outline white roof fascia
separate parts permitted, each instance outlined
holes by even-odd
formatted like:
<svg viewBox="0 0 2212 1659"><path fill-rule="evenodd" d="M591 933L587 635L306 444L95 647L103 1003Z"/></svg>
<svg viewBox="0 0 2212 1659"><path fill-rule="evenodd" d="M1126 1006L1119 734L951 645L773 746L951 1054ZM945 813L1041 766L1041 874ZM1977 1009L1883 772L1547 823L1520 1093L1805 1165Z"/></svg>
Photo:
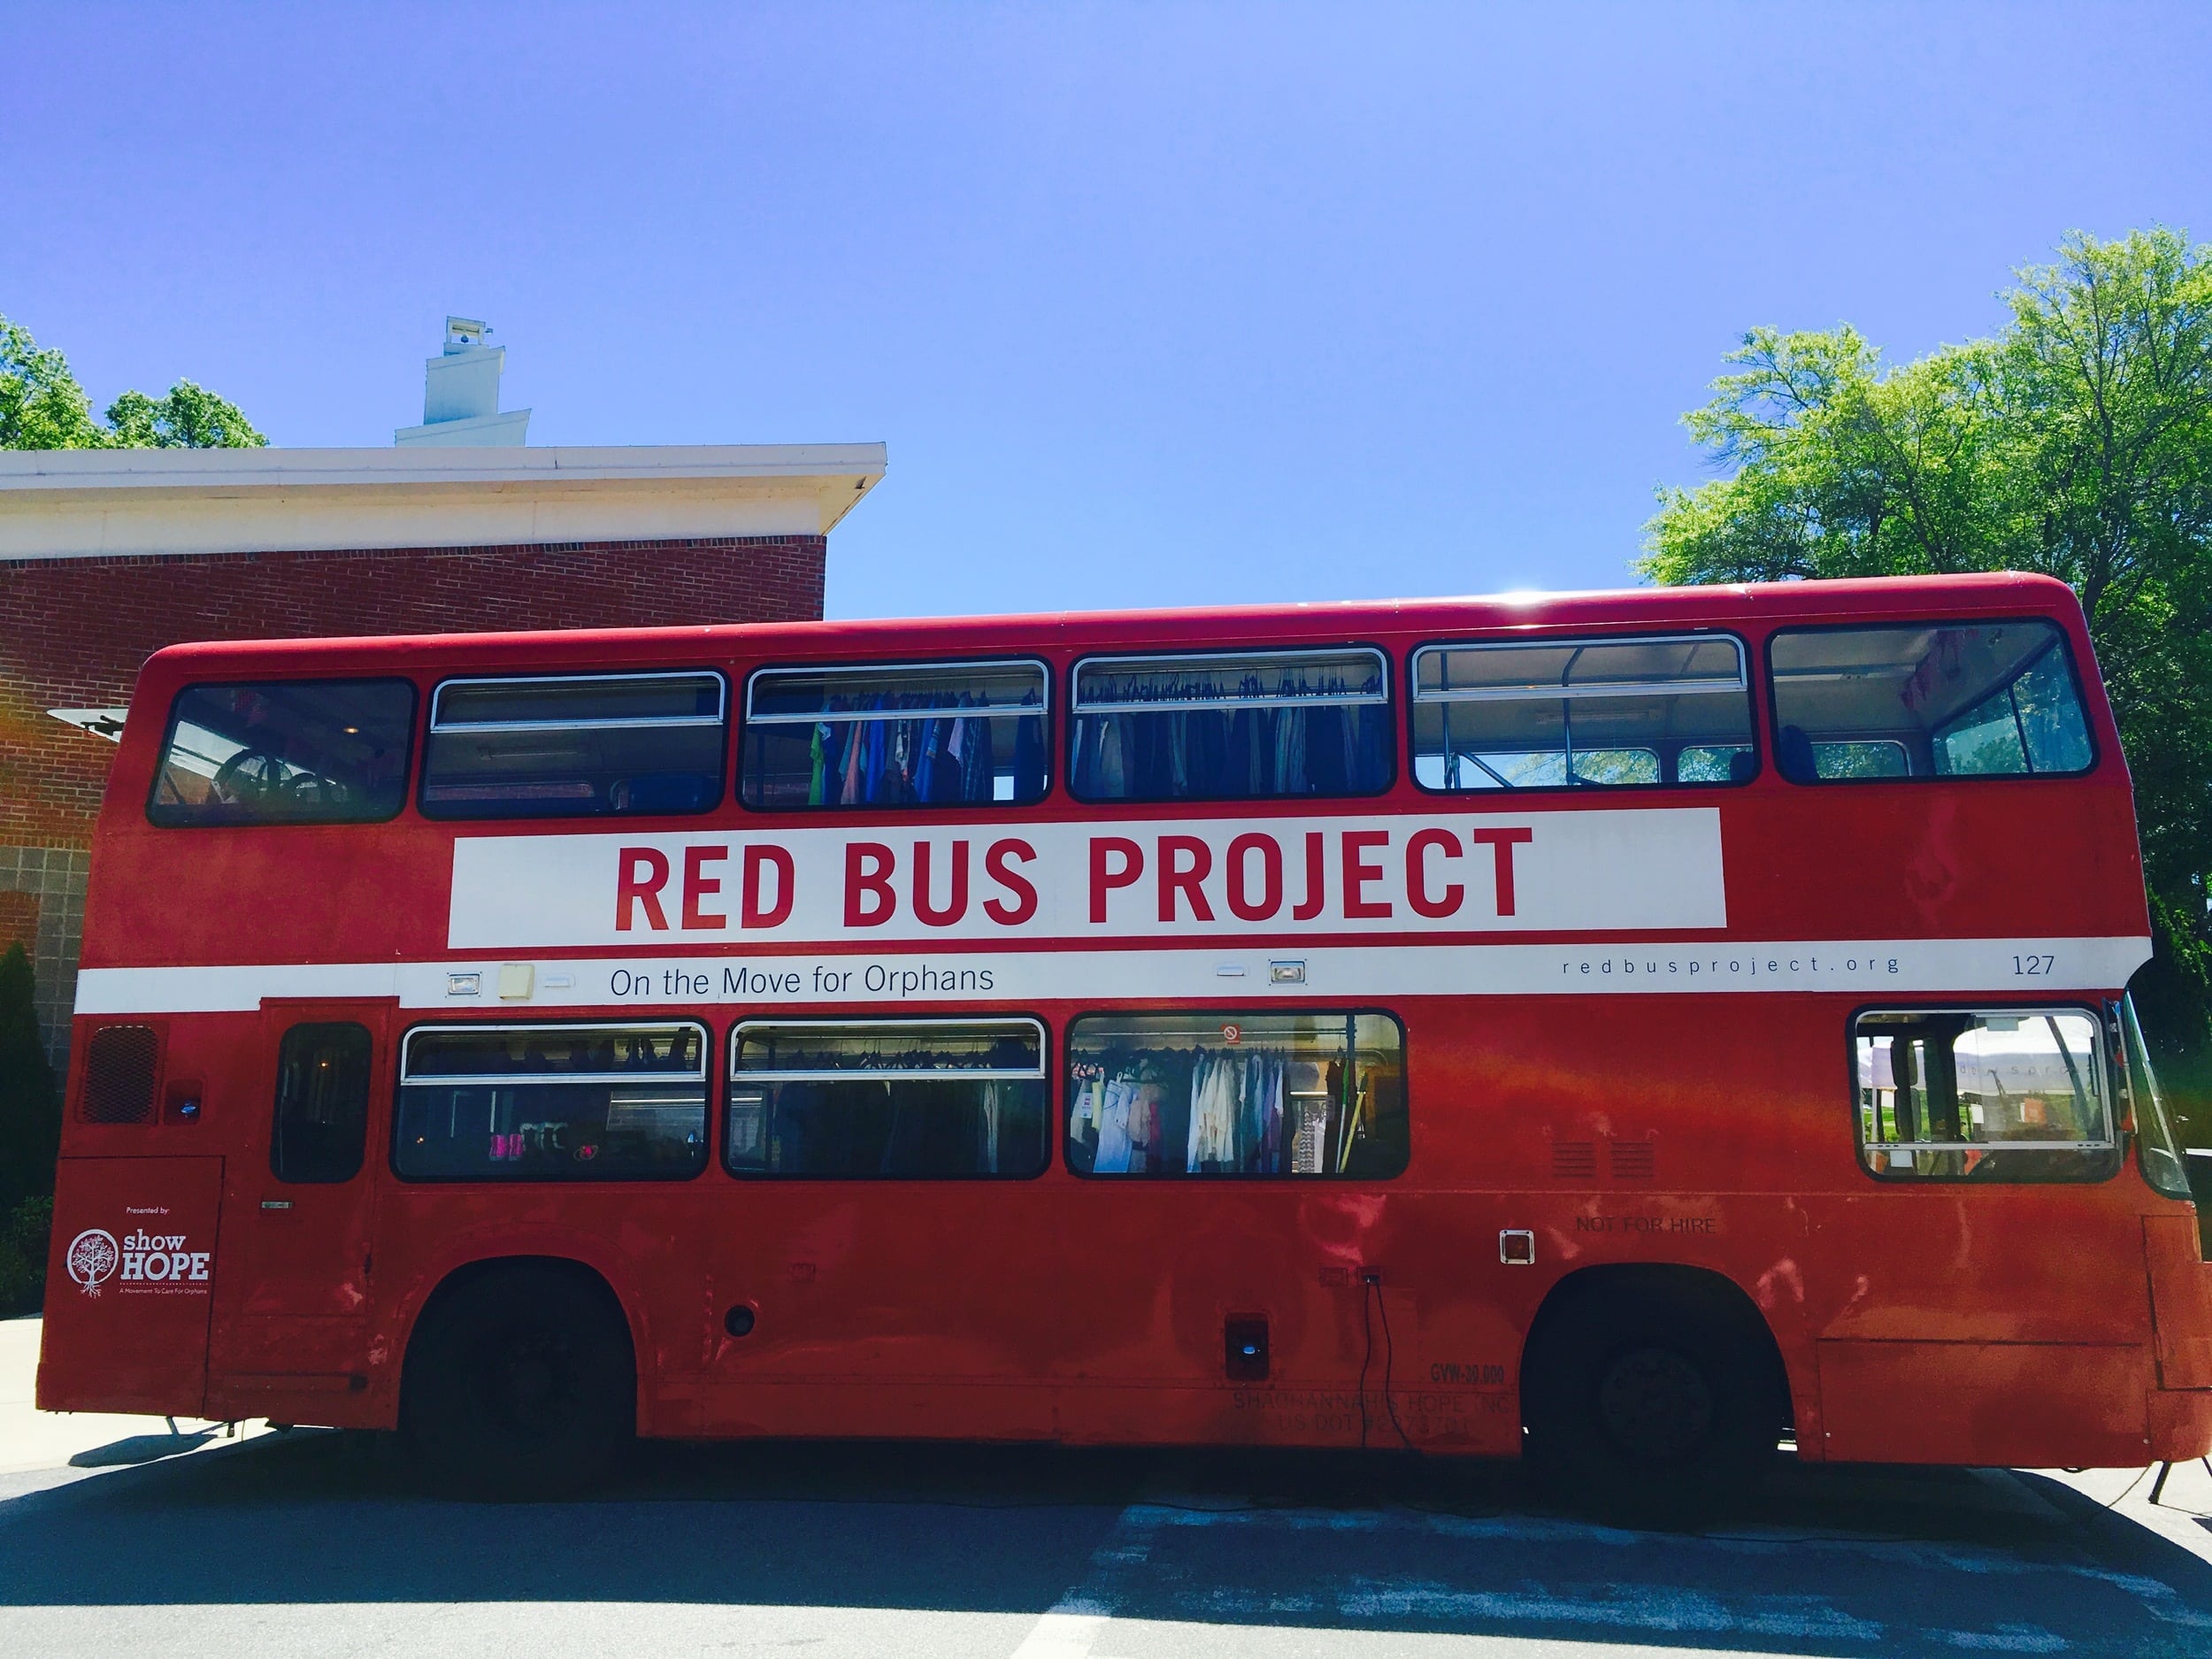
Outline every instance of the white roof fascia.
<svg viewBox="0 0 2212 1659"><path fill-rule="evenodd" d="M415 445L435 447L518 447L526 442L526 430L533 411L525 409L472 417L451 418L412 426L396 429L394 442L396 448Z"/></svg>
<svg viewBox="0 0 2212 1659"><path fill-rule="evenodd" d="M0 451L0 560L668 539L826 533L884 474L884 444Z"/></svg>

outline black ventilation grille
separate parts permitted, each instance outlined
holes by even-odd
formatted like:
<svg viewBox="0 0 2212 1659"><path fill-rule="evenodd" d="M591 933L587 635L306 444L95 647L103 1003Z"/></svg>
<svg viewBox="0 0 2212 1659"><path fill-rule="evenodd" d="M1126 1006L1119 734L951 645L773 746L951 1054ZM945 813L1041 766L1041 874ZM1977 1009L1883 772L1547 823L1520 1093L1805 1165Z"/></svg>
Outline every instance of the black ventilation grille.
<svg viewBox="0 0 2212 1659"><path fill-rule="evenodd" d="M1611 1178L1617 1181L1646 1181L1653 1179L1655 1167L1655 1146L1651 1141L1615 1141L1609 1145Z"/></svg>
<svg viewBox="0 0 2212 1659"><path fill-rule="evenodd" d="M151 1120L156 1093L159 1044L156 1030L146 1025L110 1025L96 1030L88 1042L79 1112L81 1121L96 1124L143 1123Z"/></svg>
<svg viewBox="0 0 2212 1659"><path fill-rule="evenodd" d="M1596 1149L1594 1142L1554 1142L1552 1158L1552 1173L1556 1179L1586 1182L1594 1182L1596 1176Z"/></svg>

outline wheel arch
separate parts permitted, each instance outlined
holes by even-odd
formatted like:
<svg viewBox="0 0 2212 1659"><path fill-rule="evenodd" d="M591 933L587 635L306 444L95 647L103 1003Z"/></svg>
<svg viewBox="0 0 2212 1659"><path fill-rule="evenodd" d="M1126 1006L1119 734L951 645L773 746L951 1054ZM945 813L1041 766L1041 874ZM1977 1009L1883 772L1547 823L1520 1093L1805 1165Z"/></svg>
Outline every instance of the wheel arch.
<svg viewBox="0 0 2212 1659"><path fill-rule="evenodd" d="M1786 1422L1793 1424L1796 1413L1789 1371L1779 1340L1769 1318L1742 1286L1717 1270L1673 1263L1604 1263L1581 1267L1563 1276L1549 1288L1539 1306L1522 1346L1516 1382L1526 1421L1526 1391L1522 1386L1532 1355L1538 1353L1547 1336L1587 1308L1612 1299L1676 1302L1726 1320L1754 1339L1769 1368L1767 1382Z"/></svg>
<svg viewBox="0 0 2212 1659"><path fill-rule="evenodd" d="M430 1318L442 1304L465 1287L503 1271L531 1270L548 1271L569 1279L581 1291L603 1303L628 1338L633 1374L641 1400L648 1379L640 1357L648 1352L637 1308L619 1294L607 1274L599 1266L574 1256L538 1252L475 1257L450 1266L419 1298L403 1325L399 1390L404 1394L410 1367L419 1349L418 1338Z"/></svg>

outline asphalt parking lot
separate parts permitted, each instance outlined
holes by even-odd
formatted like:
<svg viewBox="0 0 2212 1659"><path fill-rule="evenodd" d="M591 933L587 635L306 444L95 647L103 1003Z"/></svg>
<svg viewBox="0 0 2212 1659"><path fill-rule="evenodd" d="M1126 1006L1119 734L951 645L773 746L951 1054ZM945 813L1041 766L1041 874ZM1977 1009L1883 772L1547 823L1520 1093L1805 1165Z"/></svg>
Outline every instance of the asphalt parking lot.
<svg viewBox="0 0 2212 1659"><path fill-rule="evenodd" d="M503 1506L428 1498L371 1445L305 1432L242 1441L192 1440L193 1450L132 1466L80 1465L0 1476L0 1653L43 1655L993 1655L1026 1659L1598 1653L2206 1655L2212 1652L2212 1479L2194 1465L2177 1474L2155 1514L2128 1475L1792 1469L1755 1515L1698 1536L1615 1530L1544 1510L1509 1469L1334 1457L855 1444L646 1448L618 1486L591 1502Z"/></svg>

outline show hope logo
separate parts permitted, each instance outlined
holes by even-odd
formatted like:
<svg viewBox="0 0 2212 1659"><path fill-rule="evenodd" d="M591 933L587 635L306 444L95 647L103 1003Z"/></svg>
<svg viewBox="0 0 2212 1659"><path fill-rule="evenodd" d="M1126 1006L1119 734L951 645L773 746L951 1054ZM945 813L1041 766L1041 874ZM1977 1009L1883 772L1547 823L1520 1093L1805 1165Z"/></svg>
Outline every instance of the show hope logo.
<svg viewBox="0 0 2212 1659"><path fill-rule="evenodd" d="M88 1297L98 1297L102 1285L114 1274L120 1259L120 1250L114 1236L104 1229L93 1228L81 1233L71 1243L65 1257L68 1275Z"/></svg>
<svg viewBox="0 0 2212 1659"><path fill-rule="evenodd" d="M64 1259L69 1277L88 1296L97 1297L105 1283L118 1276L129 1290L160 1286L182 1287L208 1283L211 1252L187 1249L188 1234L155 1235L138 1230L119 1240L105 1229L95 1228L80 1233L72 1241Z"/></svg>

